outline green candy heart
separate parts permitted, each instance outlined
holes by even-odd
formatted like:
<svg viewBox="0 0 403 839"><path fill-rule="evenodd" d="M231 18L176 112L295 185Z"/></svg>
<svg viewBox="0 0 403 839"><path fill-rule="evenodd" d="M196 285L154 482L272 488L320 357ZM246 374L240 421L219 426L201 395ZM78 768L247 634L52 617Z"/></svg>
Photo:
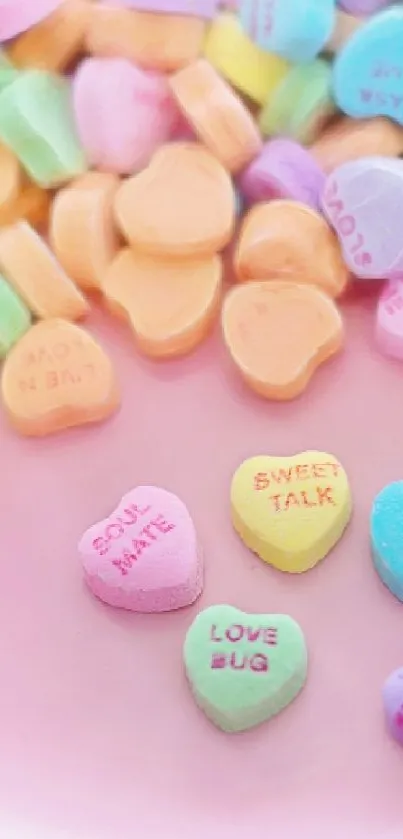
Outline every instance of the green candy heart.
<svg viewBox="0 0 403 839"><path fill-rule="evenodd" d="M13 151L34 181L44 188L56 186L86 171L87 166L84 154L76 135L70 100L70 88L67 80L54 74L38 70L30 70L18 74L15 80L0 91L0 139Z"/></svg>
<svg viewBox="0 0 403 839"><path fill-rule="evenodd" d="M27 331L31 324L31 316L29 310L15 292L9 285L4 278L0 274L0 358L4 358L9 350Z"/></svg>
<svg viewBox="0 0 403 839"><path fill-rule="evenodd" d="M18 71L16 70L3 51L0 48L0 91L13 81L14 81L18 74Z"/></svg>
<svg viewBox="0 0 403 839"><path fill-rule="evenodd" d="M231 606L217 605L209 608L199 614L188 631L184 646L184 660L186 672L197 703L211 720L220 728L229 732L241 731L252 727L277 714L295 698L305 683L307 672L307 651L304 636L300 627L292 618L286 615L255 614L249 615Z"/></svg>

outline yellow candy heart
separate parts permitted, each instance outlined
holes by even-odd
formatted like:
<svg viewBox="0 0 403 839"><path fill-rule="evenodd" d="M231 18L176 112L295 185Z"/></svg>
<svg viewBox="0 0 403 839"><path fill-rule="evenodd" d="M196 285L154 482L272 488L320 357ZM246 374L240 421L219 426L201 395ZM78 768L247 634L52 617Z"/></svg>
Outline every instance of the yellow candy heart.
<svg viewBox="0 0 403 839"><path fill-rule="evenodd" d="M325 452L309 451L288 457L257 456L244 461L234 474L231 487L231 505L233 525L245 544L266 562L281 570L291 573L301 573L311 568L324 558L340 538L350 519L352 503L348 479L344 469L334 456Z"/></svg>

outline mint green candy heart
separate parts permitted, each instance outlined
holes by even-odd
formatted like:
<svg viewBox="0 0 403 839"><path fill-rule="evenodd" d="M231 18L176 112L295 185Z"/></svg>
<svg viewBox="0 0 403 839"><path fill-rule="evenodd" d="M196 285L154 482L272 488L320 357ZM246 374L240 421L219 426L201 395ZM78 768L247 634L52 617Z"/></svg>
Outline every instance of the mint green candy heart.
<svg viewBox="0 0 403 839"><path fill-rule="evenodd" d="M56 74L38 70L29 70L18 74L15 80L0 92L0 138L17 156L33 181L45 188L54 187L86 171L87 167L84 153L77 138L71 106L69 82Z"/></svg>
<svg viewBox="0 0 403 839"><path fill-rule="evenodd" d="M217 605L209 608L199 614L188 631L184 646L184 660L186 672L197 703L211 720L220 728L229 732L241 731L252 727L277 714L295 698L304 685L307 674L307 651L304 636L300 627L292 618L286 615L255 614L249 615L231 606Z"/></svg>
<svg viewBox="0 0 403 839"><path fill-rule="evenodd" d="M0 274L0 358L4 358L9 350L27 331L31 324L31 316L29 310L15 292L9 285L4 278Z"/></svg>

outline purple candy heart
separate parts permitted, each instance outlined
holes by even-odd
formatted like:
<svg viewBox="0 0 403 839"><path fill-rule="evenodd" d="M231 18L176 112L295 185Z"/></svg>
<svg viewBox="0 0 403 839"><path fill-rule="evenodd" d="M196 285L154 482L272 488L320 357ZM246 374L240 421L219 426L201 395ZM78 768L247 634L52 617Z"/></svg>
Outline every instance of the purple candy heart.
<svg viewBox="0 0 403 839"><path fill-rule="evenodd" d="M390 732L396 741L403 745L403 668L399 668L392 673L385 682L383 689L383 701L387 724Z"/></svg>
<svg viewBox="0 0 403 839"><path fill-rule="evenodd" d="M390 4L390 0L338 0L338 5L345 11L358 16L363 15L370 15Z"/></svg>
<svg viewBox="0 0 403 839"><path fill-rule="evenodd" d="M294 199L317 210L325 181L325 175L309 151L297 143L287 139L275 139L265 143L260 154L244 171L239 180L239 184L241 191L248 203L253 203L278 198Z"/></svg>
<svg viewBox="0 0 403 839"><path fill-rule="evenodd" d="M212 19L217 12L218 0L114 0L113 5L117 5L138 11L183 15L188 15L198 17L205 19Z"/></svg>

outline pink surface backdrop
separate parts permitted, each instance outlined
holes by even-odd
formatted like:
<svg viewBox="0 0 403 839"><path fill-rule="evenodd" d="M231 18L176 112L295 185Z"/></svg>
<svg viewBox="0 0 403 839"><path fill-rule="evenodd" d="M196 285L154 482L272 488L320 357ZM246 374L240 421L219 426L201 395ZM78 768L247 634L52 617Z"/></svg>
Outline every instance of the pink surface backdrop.
<svg viewBox="0 0 403 839"><path fill-rule="evenodd" d="M0 417L3 478L1 485L0 730L0 836L12 837L11 825L30 825L29 836L122 839L159 836L192 839L274 836L278 839L370 839L402 836L403 752L386 735L379 693L389 671L403 663L403 608L379 582L370 560L368 518L373 498L386 482L403 477L403 366L379 356L373 344L374 297L367 295L346 302L347 352L318 373L306 394L293 404L271 404L253 396L238 379L217 334L190 358L167 365L152 364L138 357L126 327L97 312L88 324L115 359L123 389L123 410L109 423L36 442L17 437ZM194 705L182 670L181 649L185 631L200 608L224 601L253 612L285 611L302 623L310 651L310 675L303 695L278 718L248 733L230 736L217 731ZM193 514L206 555L206 585L201 599L192 607L171 615L141 616L119 612L96 601L83 585L76 547L84 528L109 513L124 492L140 482L164 486L181 496ZM286 454L310 448L330 451L342 459L351 480L356 508L346 537L319 567L298 579L273 571L248 552L232 530L229 513L229 485L232 474L243 458L259 453Z"/></svg>

